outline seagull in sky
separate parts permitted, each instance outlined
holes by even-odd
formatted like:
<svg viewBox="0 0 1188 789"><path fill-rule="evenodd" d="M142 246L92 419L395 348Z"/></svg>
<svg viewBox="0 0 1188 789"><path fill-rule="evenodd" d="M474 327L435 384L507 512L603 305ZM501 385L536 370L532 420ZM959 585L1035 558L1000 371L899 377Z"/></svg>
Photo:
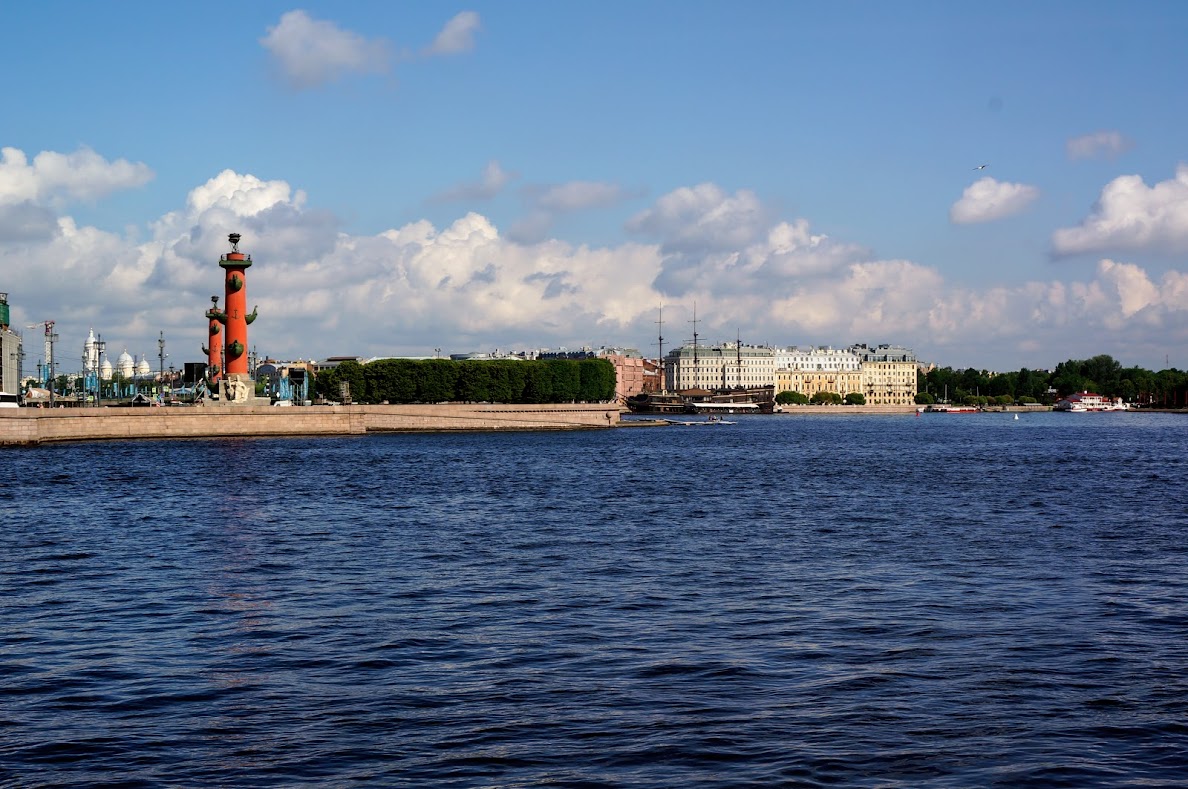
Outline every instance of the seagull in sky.
<svg viewBox="0 0 1188 789"><path fill-rule="evenodd" d="M971 169L975 170L984 170L987 166L985 163L974 168Z"/></svg>

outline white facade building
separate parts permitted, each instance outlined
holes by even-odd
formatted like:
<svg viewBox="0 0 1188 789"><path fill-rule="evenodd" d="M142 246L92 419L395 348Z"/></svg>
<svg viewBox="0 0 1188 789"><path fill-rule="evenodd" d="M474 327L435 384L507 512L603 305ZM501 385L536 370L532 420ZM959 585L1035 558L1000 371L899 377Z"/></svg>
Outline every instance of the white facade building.
<svg viewBox="0 0 1188 789"><path fill-rule="evenodd" d="M776 349L776 370L782 370L812 372L850 372L859 371L861 367L860 358L850 349L835 349L828 346L800 348L796 346Z"/></svg>
<svg viewBox="0 0 1188 789"><path fill-rule="evenodd" d="M798 392L808 397L824 392L835 394L843 398L850 393L862 391L861 361L850 349L837 349L827 346L793 347L777 349L776 393L787 391Z"/></svg>
<svg viewBox="0 0 1188 789"><path fill-rule="evenodd" d="M774 348L728 342L713 346L699 346L687 345L670 351L664 360L665 388L670 391L680 391L690 389L703 389L708 390L741 388L748 389L774 385L776 364Z"/></svg>
<svg viewBox="0 0 1188 789"><path fill-rule="evenodd" d="M23 340L20 333L12 330L9 324L9 310L6 293L0 293L0 390L8 394L15 394L20 391L23 374L23 361L24 357Z"/></svg>

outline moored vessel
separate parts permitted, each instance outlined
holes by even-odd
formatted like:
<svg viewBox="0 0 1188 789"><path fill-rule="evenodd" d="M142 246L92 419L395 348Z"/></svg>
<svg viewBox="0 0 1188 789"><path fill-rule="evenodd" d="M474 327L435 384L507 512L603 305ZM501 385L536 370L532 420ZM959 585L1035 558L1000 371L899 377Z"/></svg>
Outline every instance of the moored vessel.
<svg viewBox="0 0 1188 789"><path fill-rule="evenodd" d="M652 415L666 415L686 413L687 404L684 398L677 394L653 392L644 392L625 399L625 404L632 413Z"/></svg>
<svg viewBox="0 0 1188 789"><path fill-rule="evenodd" d="M1129 410L1129 406L1120 398L1110 398L1099 394L1086 391L1074 393L1058 401L1053 407L1053 411L1072 412L1092 412L1125 411Z"/></svg>

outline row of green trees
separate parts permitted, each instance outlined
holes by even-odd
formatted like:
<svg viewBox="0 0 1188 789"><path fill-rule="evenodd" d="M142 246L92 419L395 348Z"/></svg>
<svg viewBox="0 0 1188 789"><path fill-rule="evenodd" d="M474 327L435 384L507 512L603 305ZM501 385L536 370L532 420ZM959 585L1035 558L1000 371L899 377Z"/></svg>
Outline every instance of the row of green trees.
<svg viewBox="0 0 1188 789"><path fill-rule="evenodd" d="M387 402L394 404L454 402L492 402L517 404L608 401L614 399L616 380L613 364L604 359L560 360L490 360L476 361L384 359L364 364L349 360L318 374L314 383L315 394L327 400L339 401L343 383L348 383L351 402L370 404Z"/></svg>
<svg viewBox="0 0 1188 789"><path fill-rule="evenodd" d="M950 367L938 368L918 376L918 402L925 403L940 401L947 397L950 402L965 403L992 403L1033 402L1050 404L1061 397L1080 391L1088 391L1110 397L1120 397L1127 402L1164 407L1181 407L1188 404L1188 373L1173 369L1154 372L1138 367L1125 368L1109 355L1100 355L1084 360L1067 360L1051 371L1021 369L1017 372L995 373L973 369L957 370Z"/></svg>

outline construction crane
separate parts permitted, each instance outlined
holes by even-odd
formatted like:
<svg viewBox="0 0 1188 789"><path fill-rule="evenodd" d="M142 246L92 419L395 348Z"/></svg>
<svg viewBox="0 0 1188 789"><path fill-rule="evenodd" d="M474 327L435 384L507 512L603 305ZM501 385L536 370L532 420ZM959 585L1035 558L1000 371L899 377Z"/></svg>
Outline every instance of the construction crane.
<svg viewBox="0 0 1188 789"><path fill-rule="evenodd" d="M45 363L44 368L45 382L50 394L50 404L52 408L54 401L54 391L53 387L54 375L54 359L53 346L58 336L53 330L56 321L49 320L29 325L25 328L36 328L44 325L45 341Z"/></svg>

